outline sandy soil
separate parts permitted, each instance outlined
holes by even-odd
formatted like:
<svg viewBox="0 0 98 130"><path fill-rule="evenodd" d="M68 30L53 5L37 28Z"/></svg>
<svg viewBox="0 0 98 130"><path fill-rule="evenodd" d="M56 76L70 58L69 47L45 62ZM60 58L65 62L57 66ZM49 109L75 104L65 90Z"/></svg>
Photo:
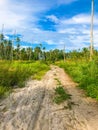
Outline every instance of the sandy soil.
<svg viewBox="0 0 98 130"><path fill-rule="evenodd" d="M7 98L1 101L0 104L0 130L98 130L98 102L92 99L85 96L83 91L79 89L76 85L71 79L64 71L64 70L60 68L55 66L51 66L51 71L50 69L41 81L32 80L28 81L28 82L25 88L17 89L15 89L13 93ZM54 89L57 85L57 81L56 79L60 80L60 81L68 93L72 95L70 99L59 105L58 105L53 102L54 90Z"/></svg>

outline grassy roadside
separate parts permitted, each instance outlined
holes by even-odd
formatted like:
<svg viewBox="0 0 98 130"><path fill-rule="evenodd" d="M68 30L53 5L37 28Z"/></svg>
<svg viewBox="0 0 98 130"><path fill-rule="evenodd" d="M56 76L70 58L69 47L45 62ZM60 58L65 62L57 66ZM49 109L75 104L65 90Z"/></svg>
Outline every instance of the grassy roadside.
<svg viewBox="0 0 98 130"><path fill-rule="evenodd" d="M84 61L86 60L82 61L66 61L65 63L63 62L58 62L57 65L62 68L64 68L64 69L72 78L75 82L79 83L79 87L85 90L87 94L87 96L89 96L93 98L96 98L98 101L98 60L95 59L94 61L90 62Z"/></svg>
<svg viewBox="0 0 98 130"><path fill-rule="evenodd" d="M14 86L23 87L25 86L25 81L29 78L31 77L33 79L41 79L44 74L49 70L49 66L44 63L40 62L36 62L20 61L12 61L14 62L6 61L0 61L0 97L7 95L10 91L11 93L12 88L14 88Z"/></svg>

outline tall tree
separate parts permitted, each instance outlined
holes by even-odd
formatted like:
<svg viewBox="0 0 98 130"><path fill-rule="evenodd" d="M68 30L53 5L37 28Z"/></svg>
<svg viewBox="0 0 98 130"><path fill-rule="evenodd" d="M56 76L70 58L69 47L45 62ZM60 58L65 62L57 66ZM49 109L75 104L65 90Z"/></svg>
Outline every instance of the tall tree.
<svg viewBox="0 0 98 130"><path fill-rule="evenodd" d="M18 36L16 39L17 48L16 51L16 59L18 60L19 59L20 60L21 59L21 55L20 46L20 38Z"/></svg>
<svg viewBox="0 0 98 130"><path fill-rule="evenodd" d="M34 58L35 60L39 60L40 58L41 52L41 48L39 47L35 47L34 50Z"/></svg>

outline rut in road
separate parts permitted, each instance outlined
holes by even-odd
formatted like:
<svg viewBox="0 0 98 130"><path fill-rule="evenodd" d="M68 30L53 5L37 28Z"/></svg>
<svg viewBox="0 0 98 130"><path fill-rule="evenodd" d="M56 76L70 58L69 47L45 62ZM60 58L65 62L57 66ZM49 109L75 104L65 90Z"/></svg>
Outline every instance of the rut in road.
<svg viewBox="0 0 98 130"><path fill-rule="evenodd" d="M0 130L98 130L98 103L92 99L85 96L83 91L79 89L76 85L71 79L64 71L64 70L60 68L55 66L51 66L51 70L49 70L41 81L33 80L28 81L28 82L25 88L17 89L15 89L13 93L7 98L1 101L0 106ZM59 105L55 104L53 101L54 91L54 87L55 89L57 85L57 81L55 79L59 80L66 90L71 96L71 98L64 102Z"/></svg>

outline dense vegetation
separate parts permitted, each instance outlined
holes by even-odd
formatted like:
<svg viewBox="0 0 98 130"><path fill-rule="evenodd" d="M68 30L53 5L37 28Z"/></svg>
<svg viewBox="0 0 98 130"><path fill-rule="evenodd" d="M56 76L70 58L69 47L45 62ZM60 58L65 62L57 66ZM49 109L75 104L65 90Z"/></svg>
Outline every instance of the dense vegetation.
<svg viewBox="0 0 98 130"><path fill-rule="evenodd" d="M25 48L21 48L21 44L20 46L21 41L19 37L17 37L14 39L14 43L12 40L9 40L5 39L3 34L0 34L0 60L30 60L28 61L33 60L35 61L40 60L49 61L54 62L60 59L63 59L63 55L64 55L62 50L54 49L56 50L51 50L46 52L45 50L46 48L41 45L43 44L40 44L36 47L35 48L29 47ZM15 43L16 47L13 47Z"/></svg>
<svg viewBox="0 0 98 130"><path fill-rule="evenodd" d="M88 62L85 60L75 60L77 61L73 60L74 61L70 60L65 62L67 63L62 62L58 63L60 67L64 68L67 73L71 76L73 80L79 84L79 88L80 87L85 90L86 90L87 96L89 96L93 98L96 98L98 101L98 57L96 60L96 58L92 61Z"/></svg>
<svg viewBox="0 0 98 130"><path fill-rule="evenodd" d="M15 61L12 62L8 61L1 61L0 64L0 96L4 96L6 94L10 91L13 89L11 88L19 87L23 87L25 86L25 82L30 76L33 79L39 79L44 75L47 70L49 70L49 66L41 62L36 62L20 61L21 62L17 61L19 62Z"/></svg>
<svg viewBox="0 0 98 130"><path fill-rule="evenodd" d="M37 47L33 48L27 47L29 48L21 48L20 42L21 44L21 42L19 37L14 38L14 41L8 40L5 39L3 34L0 34L0 95L4 95L5 92L16 86L20 86L20 87L24 86L24 81L30 77L32 74L34 79L34 77L35 77L40 79L41 75L42 75L49 69L48 64L52 64L56 62L59 66L64 68L66 72L68 72L71 76L75 82L78 82L80 87L86 90L88 96L98 99L98 55L98 51L93 49L94 55L94 56L92 59L92 61L89 60L90 54L89 48L84 48L81 50L74 50L65 54L64 50L62 50L56 49L47 51L44 49L47 49L41 45L43 44L39 44ZM14 43L17 45L14 47ZM63 60L63 62L61 62L59 61Z"/></svg>

